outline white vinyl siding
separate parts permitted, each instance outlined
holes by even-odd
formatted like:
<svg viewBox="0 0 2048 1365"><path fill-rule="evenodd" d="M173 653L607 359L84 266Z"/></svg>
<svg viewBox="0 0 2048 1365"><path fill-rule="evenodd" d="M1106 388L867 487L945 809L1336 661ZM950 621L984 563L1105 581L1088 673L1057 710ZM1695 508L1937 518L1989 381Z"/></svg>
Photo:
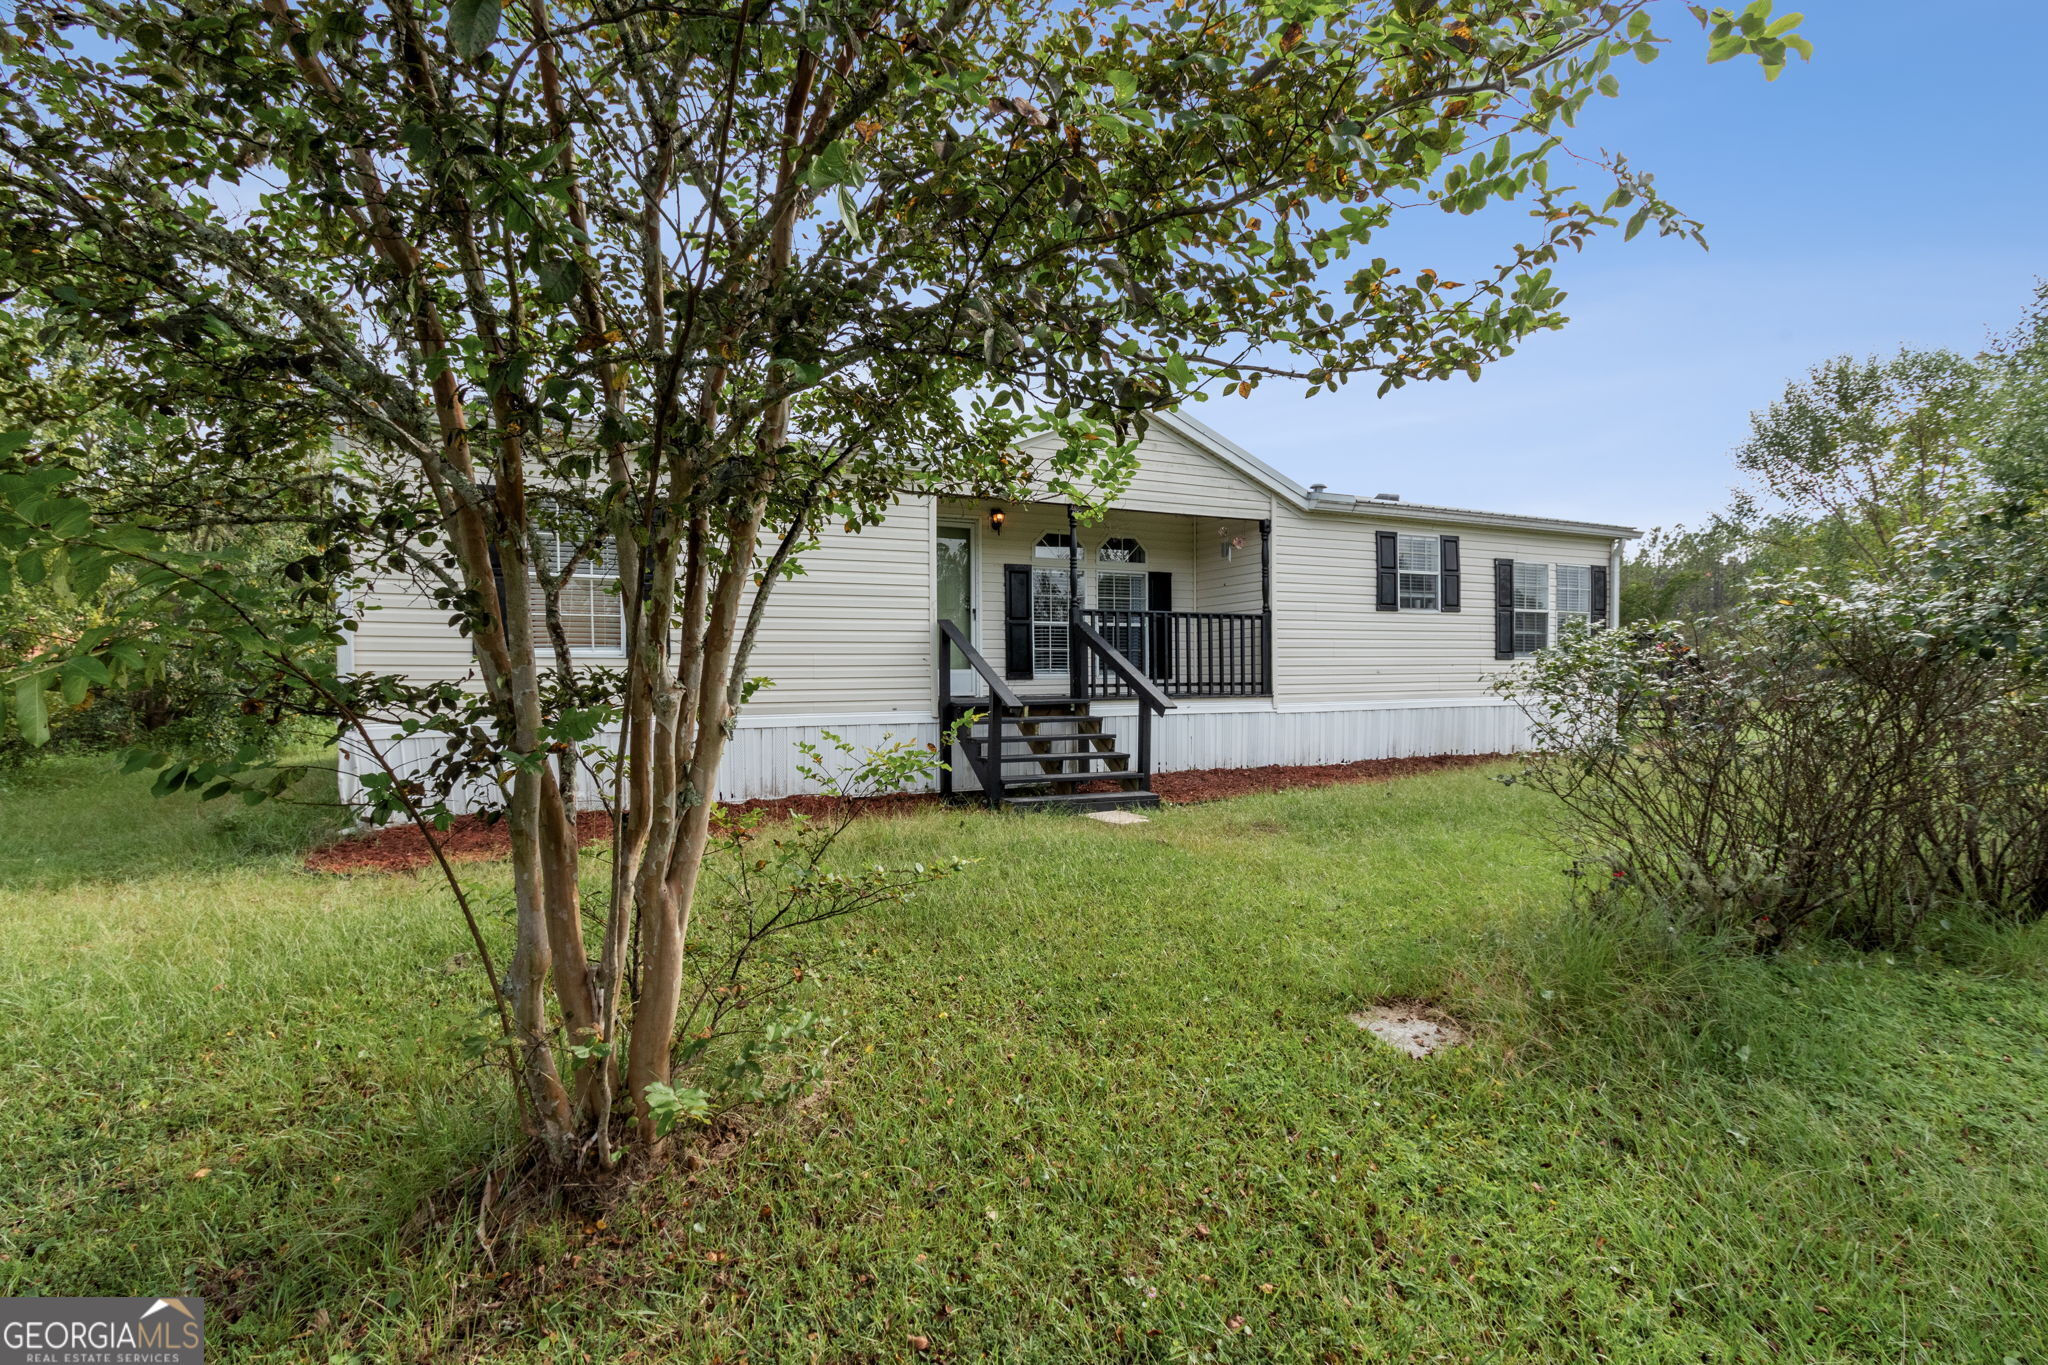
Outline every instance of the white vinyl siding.
<svg viewBox="0 0 2048 1365"><path fill-rule="evenodd" d="M1236 471L1186 442L1164 424L1154 422L1135 452L1140 465L1130 481L1110 502L1118 511L1158 513L1206 518L1255 519L1266 517L1272 502L1271 495ZM1052 438L1040 438L1024 446L1026 454L1043 457L1055 447Z"/></svg>
<svg viewBox="0 0 2048 1365"><path fill-rule="evenodd" d="M470 639L451 623L452 611L435 603L426 583L407 574L381 573L356 604L360 614L351 642L351 669L359 675L399 674L417 682L455 682L472 675L475 665Z"/></svg>
<svg viewBox="0 0 2048 1365"><path fill-rule="evenodd" d="M1439 536L1402 534L1398 538L1398 605L1401 610L1438 610L1440 605L1441 541Z"/></svg>
<svg viewBox="0 0 2048 1365"><path fill-rule="evenodd" d="M1284 708L1337 704L1489 698L1492 676L1514 665L1495 656L1494 561L1502 558L1541 564L1607 562L1612 543L1608 538L1581 533L1453 523L1415 525L1369 515L1302 510L1283 503L1274 508L1273 561L1275 703ZM1462 576L1461 612L1376 611L1374 534L1384 529L1400 534L1459 535Z"/></svg>

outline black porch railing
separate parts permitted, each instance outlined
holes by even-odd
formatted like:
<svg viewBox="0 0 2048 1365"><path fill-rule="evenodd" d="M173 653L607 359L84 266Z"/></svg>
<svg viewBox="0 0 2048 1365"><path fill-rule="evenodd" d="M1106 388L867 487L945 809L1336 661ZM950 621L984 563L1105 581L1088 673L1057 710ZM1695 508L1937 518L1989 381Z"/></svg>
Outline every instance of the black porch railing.
<svg viewBox="0 0 2048 1365"><path fill-rule="evenodd" d="M1267 696L1272 692L1271 611L1255 613L1084 609L1077 616L1171 697ZM1115 673L1102 667L1093 651L1077 650L1072 654L1076 664L1075 695L1083 698L1132 696L1131 686Z"/></svg>

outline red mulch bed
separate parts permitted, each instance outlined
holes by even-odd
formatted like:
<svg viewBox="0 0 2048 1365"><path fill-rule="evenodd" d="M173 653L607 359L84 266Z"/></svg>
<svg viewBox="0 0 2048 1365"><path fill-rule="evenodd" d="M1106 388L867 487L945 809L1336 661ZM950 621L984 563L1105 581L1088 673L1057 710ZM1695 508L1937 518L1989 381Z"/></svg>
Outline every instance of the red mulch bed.
<svg viewBox="0 0 2048 1365"><path fill-rule="evenodd" d="M1508 754L1446 755L1368 760L1332 765L1283 765L1253 768L1198 770L1153 774L1152 787L1164 801L1175 804L1198 803L1267 792L1408 777L1504 761Z"/></svg>
<svg viewBox="0 0 2048 1365"><path fill-rule="evenodd" d="M1152 787L1165 803L1193 804L1267 792L1401 778L1503 761L1508 755L1486 754L1379 759L1332 765L1199 770L1153 774ZM433 866L432 851L418 826L408 824L391 826L342 837L311 852L304 863L309 871L336 873L409 873ZM442 850L454 862L506 857L510 841L502 823L463 815L438 835ZM837 801L816 795L734 803L726 809L736 815L758 814L765 820L787 819L793 812L822 817L838 810ZM868 798L857 804L861 816L899 815L936 806L939 798L927 793ZM580 813L577 832L585 844L609 838L611 819L600 811Z"/></svg>

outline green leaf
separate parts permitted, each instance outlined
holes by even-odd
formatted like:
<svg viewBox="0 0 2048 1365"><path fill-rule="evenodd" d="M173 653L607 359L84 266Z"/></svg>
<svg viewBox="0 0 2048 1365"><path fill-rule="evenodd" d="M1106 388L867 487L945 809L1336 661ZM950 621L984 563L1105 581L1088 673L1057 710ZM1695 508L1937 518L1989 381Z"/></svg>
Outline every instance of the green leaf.
<svg viewBox="0 0 2048 1365"><path fill-rule="evenodd" d="M657 1082L649 1084L644 1092L649 1113L655 1120L657 1133L663 1135L672 1130L680 1119L688 1117L701 1122L709 1118L711 1097L703 1090L694 1088L679 1091L666 1084Z"/></svg>
<svg viewBox="0 0 2048 1365"><path fill-rule="evenodd" d="M840 217L849 235L857 245L862 241L861 229L853 199L849 190L844 186L840 186L836 192Z"/></svg>
<svg viewBox="0 0 2048 1365"><path fill-rule="evenodd" d="M448 30L450 41L458 55L466 59L474 59L484 53L496 39L501 21L501 0L453 0L449 11Z"/></svg>
<svg viewBox="0 0 2048 1365"><path fill-rule="evenodd" d="M1133 99L1137 91L1138 81L1134 73L1124 70L1108 72L1106 78L1116 92L1119 102L1128 102Z"/></svg>
<svg viewBox="0 0 2048 1365"><path fill-rule="evenodd" d="M47 519L54 534L65 539L73 539L82 536L91 528L90 506L82 500L68 497L60 500L52 500L44 503L43 514Z"/></svg>
<svg viewBox="0 0 2048 1365"><path fill-rule="evenodd" d="M535 270L543 297L553 304L565 304L575 297L580 285L580 275L577 267L573 262L564 260L556 261L543 261Z"/></svg>
<svg viewBox="0 0 2048 1365"><path fill-rule="evenodd" d="M805 183L816 188L825 188L837 185L857 183L862 174L852 160L849 144L843 139L834 141L818 152L807 167L803 177Z"/></svg>
<svg viewBox="0 0 2048 1365"><path fill-rule="evenodd" d="M48 743L49 737L48 719L43 678L39 676L18 681L16 685L14 711L16 722L25 740L32 746L40 747Z"/></svg>
<svg viewBox="0 0 2048 1365"><path fill-rule="evenodd" d="M64 666L65 673L78 675L89 684L108 684L112 682L111 674L103 661L91 654L80 654L68 660Z"/></svg>

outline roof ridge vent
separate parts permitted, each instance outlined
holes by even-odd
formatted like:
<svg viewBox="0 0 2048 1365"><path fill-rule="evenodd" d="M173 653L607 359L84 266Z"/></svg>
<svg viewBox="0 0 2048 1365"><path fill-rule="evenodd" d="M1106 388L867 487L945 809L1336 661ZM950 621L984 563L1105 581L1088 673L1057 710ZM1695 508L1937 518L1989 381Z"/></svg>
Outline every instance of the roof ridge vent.
<svg viewBox="0 0 2048 1365"><path fill-rule="evenodd" d="M1401 502L1400 495L1392 493L1380 493L1373 496L1375 500L1394 502Z"/></svg>

